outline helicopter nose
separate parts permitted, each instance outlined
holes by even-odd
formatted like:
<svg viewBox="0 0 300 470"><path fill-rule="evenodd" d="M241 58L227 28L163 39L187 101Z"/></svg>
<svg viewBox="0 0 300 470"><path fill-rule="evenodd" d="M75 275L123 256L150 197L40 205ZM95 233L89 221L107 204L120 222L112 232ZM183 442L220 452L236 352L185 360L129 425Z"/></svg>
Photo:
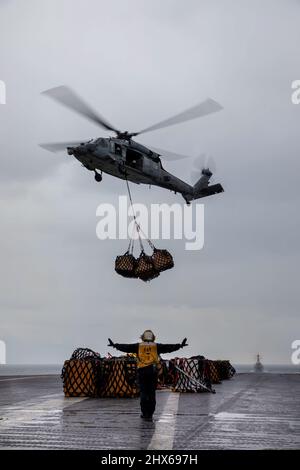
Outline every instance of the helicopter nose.
<svg viewBox="0 0 300 470"><path fill-rule="evenodd" d="M80 145L76 147L70 148L71 154L81 156L79 155L84 155L86 154L88 149L87 148L85 144L80 144ZM68 148L68 152L69 154L69 150Z"/></svg>
<svg viewBox="0 0 300 470"><path fill-rule="evenodd" d="M85 145L85 146L87 150L87 151L92 152L93 152L96 148L97 147L95 143L89 143Z"/></svg>
<svg viewBox="0 0 300 470"><path fill-rule="evenodd" d="M69 155L80 156L86 155L87 153L92 152L96 149L96 144L92 143L83 143L75 147L67 147L67 151Z"/></svg>

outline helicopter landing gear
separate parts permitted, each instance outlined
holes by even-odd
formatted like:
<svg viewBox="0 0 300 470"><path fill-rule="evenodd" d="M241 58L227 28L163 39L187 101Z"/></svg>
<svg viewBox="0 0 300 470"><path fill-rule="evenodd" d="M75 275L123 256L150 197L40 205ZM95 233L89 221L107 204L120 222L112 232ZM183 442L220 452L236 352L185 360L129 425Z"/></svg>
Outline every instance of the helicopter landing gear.
<svg viewBox="0 0 300 470"><path fill-rule="evenodd" d="M101 182L102 180L102 171L101 174L97 173L96 169L95 171L95 175L94 177L97 182Z"/></svg>
<svg viewBox="0 0 300 470"><path fill-rule="evenodd" d="M188 206L191 204L190 200L188 199L183 195L183 197L185 201Z"/></svg>

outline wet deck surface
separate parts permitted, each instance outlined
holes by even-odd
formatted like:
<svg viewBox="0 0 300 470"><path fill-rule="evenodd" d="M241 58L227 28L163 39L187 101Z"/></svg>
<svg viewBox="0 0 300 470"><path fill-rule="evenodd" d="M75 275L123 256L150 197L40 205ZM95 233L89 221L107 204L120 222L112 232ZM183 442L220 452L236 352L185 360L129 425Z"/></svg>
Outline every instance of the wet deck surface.
<svg viewBox="0 0 300 470"><path fill-rule="evenodd" d="M45 449L294 449L300 449L300 374L241 374L230 380L215 386L216 394L179 394L166 391L157 392L157 407L154 423L147 423L140 419L139 399L109 399L63 398L61 379L55 376L0 377L0 448Z"/></svg>

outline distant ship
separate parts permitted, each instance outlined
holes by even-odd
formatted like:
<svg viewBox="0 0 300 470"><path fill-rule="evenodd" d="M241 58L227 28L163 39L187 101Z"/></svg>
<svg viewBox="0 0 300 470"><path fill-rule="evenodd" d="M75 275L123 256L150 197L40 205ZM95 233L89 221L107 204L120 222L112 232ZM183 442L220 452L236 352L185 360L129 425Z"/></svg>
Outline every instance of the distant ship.
<svg viewBox="0 0 300 470"><path fill-rule="evenodd" d="M257 360L254 366L254 372L259 373L263 372L263 366L260 360L260 356L261 355L257 354Z"/></svg>

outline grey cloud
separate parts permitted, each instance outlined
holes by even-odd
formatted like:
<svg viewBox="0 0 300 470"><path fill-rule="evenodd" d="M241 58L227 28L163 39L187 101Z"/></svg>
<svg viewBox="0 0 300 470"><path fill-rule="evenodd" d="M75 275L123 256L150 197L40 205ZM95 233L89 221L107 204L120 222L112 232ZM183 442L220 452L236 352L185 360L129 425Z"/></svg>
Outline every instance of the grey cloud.
<svg viewBox="0 0 300 470"><path fill-rule="evenodd" d="M45 1L29 0L25 5L22 1L1 2L0 39L3 46L0 51L1 77L7 84L7 105L0 105L1 197L1 337L7 340L9 360L13 362L61 362L77 345L84 344L106 353L106 336L126 341L134 341L144 327L153 327L163 341L177 341L183 335L189 337L190 354L201 352L212 357L228 356L235 362L250 362L259 349L269 362L289 362L290 346L298 327L299 205L299 127L300 107L291 104L291 82L298 78L299 2L249 1L247 9L238 1L165 1ZM95 235L97 205L101 202L116 202L119 194L125 194L125 184L108 176L97 186L92 175L64 154L52 155L38 147L39 142L93 137L109 134L40 95L41 91L62 84L70 85L117 127L134 131L175 114L209 96L220 102L225 109L216 115L140 137L139 142L194 156L206 151L214 156L218 170L216 177L225 187L225 193L205 201L205 248L198 253L186 252L182 241L158 241L157 245L169 247L174 254L176 267L148 285L118 277L113 270L114 257L126 250L126 241L98 241ZM133 185L134 201L139 202L182 202L180 197L159 189ZM191 162L165 162L166 168L185 180L190 178Z"/></svg>

